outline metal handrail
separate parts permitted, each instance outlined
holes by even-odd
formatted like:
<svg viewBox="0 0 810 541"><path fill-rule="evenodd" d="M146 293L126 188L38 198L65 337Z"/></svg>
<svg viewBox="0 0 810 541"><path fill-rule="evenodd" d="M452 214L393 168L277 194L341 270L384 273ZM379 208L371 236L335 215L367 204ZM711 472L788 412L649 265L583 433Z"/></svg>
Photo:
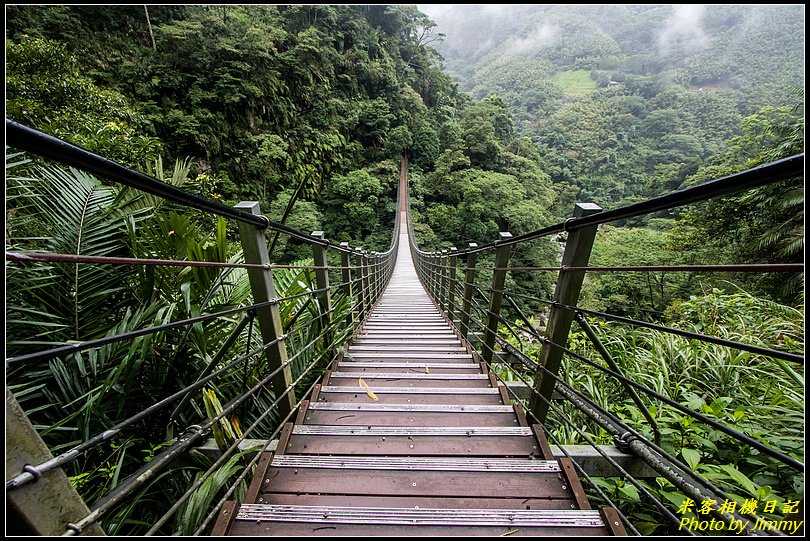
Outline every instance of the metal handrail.
<svg viewBox="0 0 810 541"><path fill-rule="evenodd" d="M456 261L474 261L471 265L462 264L460 271L467 271L467 277L448 284L445 280L455 264L446 252L421 250L411 234L411 250L418 275L437 306L442 306L448 291L459 292L464 285L464 305L470 305L470 313L476 305L484 322L452 302L453 309L462 313L462 321L452 321L463 337L469 333L468 345L477 344L482 357L490 364L501 363L497 346L516 356L535 377L534 383L526 382L519 372L511 372L529 387L533 400L545 402L546 411L553 410L564 421L568 421L564 413L552 404L550 394L538 392L538 378L548 378L556 389L565 382L556 372L533 360L497 333L498 323L505 325L510 333L525 332L539 339L545 351L556 349L560 355L568 355L587 363L618 382L625 389L642 391L650 399L658 400L799 472L804 472L804 464L783 452L682 405L624 376L614 363L607 368L565 347L564 336L555 341L538 333L521 311L517 310L525 327L518 325L516 330L500 313L494 299L504 297L512 304L512 297L543 303L558 311L568 313L565 334L575 314L579 319L585 314L643 327L787 361L803 363L803 355L752 345L581 308L577 303L578 291L573 300L560 301L560 279L553 301L511 292L495 285L494 275L514 271L556 271L560 277L574 275L584 276L587 272L803 272L804 264L722 265L630 265L620 267L589 267L586 256L565 260L561 266L513 266L502 264L475 267L475 257L558 233L588 231L593 235L598 225L731 195L751 189L803 175L804 153L732 175L613 210L604 211L594 206L583 205L580 216L531 232L509 238L503 234L499 241L476 245L455 252ZM628 447L649 465L657 461L658 471L681 472L665 476L688 495L705 495L704 489L728 498L726 493L651 441L628 427L632 434L614 433L617 440L627 435L634 442ZM590 419L595 410L586 396L566 384L567 393L559 393ZM493 287L479 287L475 282L481 271L493 273ZM490 294L490 306L479 306L475 293L485 300ZM526 412L542 424L546 418L538 418L530 405ZM604 429L611 431L621 425L611 420ZM482 333L474 341L473 326ZM587 338L598 341L598 337L586 333ZM480 339L493 334L494 340ZM409 213L408 227L413 231ZM756 517L745 515L753 523ZM635 396L637 407L640 398Z"/></svg>
<svg viewBox="0 0 810 541"><path fill-rule="evenodd" d="M79 254L63 254L28 252L6 252L6 260L14 264L32 265L38 262L70 264L105 264L135 266L205 267L268 273L280 268L314 272L319 287L309 287L304 292L142 329L121 334L21 355L6 359L6 367L17 367L26 362L44 361L173 329L185 328L234 314L248 312L250 316L237 325L222 348L194 382L99 434L44 462L29 464L24 471L12 476L6 483L7 492L37 481L43 473L74 461L85 452L115 437L125 428L177 402L172 418L195 391L223 376L255 356L290 341L291 337L317 324L316 337L304 345L303 335L294 355L261 374L259 382L232 400L219 415L187 430L177 443L157 454L152 462L120 483L116 489L97 502L90 514L66 526L66 535L78 534L122 502L134 488L140 486L177 456L190 448L218 420L257 393L266 392L266 383L303 359L308 363L299 376L276 395L272 408L262 413L253 425L244 432L243 439L265 418L291 397L296 386L327 358L331 358L339 344L334 343L334 338L359 327L362 321L349 315L345 326L342 319L333 321L322 300L335 291L337 296L350 296L350 312L366 316L381 294L393 271L393 265L399 243L400 213L396 213L390 246L385 252L368 254L345 243L341 246L324 239L322 235L310 235L270 220L264 216L224 205L181 189L6 118L7 144L15 147L165 199L189 208L236 220L258 230L271 229L313 246L317 261L319 250L322 264L304 265L276 265L268 263L236 263L83 256ZM261 346L219 366L219 362L255 313L301 297L309 298L279 335L269 341L263 340ZM348 264L330 265L326 262L326 250L338 251ZM321 314L302 323L297 320L307 306L316 306ZM179 500L184 500L216 470L212 466ZM328 271L344 271L344 281L328 284ZM149 533L153 533L180 507L175 504ZM309 353L320 342L325 347L312 359ZM220 509L221 501L203 525ZM401 194L397 191L397 206L399 210ZM233 453L236 447L232 446L223 456ZM353 264L347 255L357 256Z"/></svg>

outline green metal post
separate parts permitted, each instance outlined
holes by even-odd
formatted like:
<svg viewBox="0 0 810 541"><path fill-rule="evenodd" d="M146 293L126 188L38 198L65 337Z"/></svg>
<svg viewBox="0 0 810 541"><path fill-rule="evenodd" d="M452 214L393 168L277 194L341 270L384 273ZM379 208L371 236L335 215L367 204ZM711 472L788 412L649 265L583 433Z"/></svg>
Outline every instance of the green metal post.
<svg viewBox="0 0 810 541"><path fill-rule="evenodd" d="M288 359L278 303L273 301L269 306L264 306L256 309L256 318L264 344L273 343L265 352L268 363L268 370L274 370L283 367L270 381L272 390L277 398L287 393L285 398L278 403L279 417L283 418L294 409L296 402L294 391L291 387L292 379L291 369L287 363ZM264 269L248 268L248 274L255 303L263 303L276 300L276 295L264 231L252 225L240 222L239 231L245 263L266 265ZM235 208L260 216L259 202L254 201L242 201Z"/></svg>
<svg viewBox="0 0 810 541"><path fill-rule="evenodd" d="M460 318L460 330L464 338L468 340L471 305L471 301L473 293L473 288L475 280L477 253L471 253L466 255L466 261L465 280L464 293L462 303L462 312ZM477 243L471 242L468 246L469 249L474 249L478 247Z"/></svg>
<svg viewBox="0 0 810 541"><path fill-rule="evenodd" d="M352 327L354 322L355 304L353 298L352 277L349 253L349 242L342 242L339 246L345 250L341 252L341 276L343 284L342 288L344 293L350 304L350 310L347 316L347 326Z"/></svg>
<svg viewBox="0 0 810 541"><path fill-rule="evenodd" d="M572 306L577 304L585 275L585 271L570 271L566 267L586 267L588 263L598 226L595 225L578 229L569 233L562 261L562 269L558 276L554 297L556 303ZM540 365L546 368L535 373L534 388L539 395L550 401L556 382L554 377L558 374L563 354L561 349L551 344L567 345L570 327L575 315L573 310L554 305L551 310L546 332L546 336L550 343L544 344L540 354ZM533 393L529 407L540 422L544 422L548 413L548 403ZM589 203L577 203L574 212L574 219L601 212L601 206Z"/></svg>
<svg viewBox="0 0 810 541"><path fill-rule="evenodd" d="M313 244L313 254L317 289L322 290L317 295L322 316L321 321L322 328L327 330L323 333L323 343L329 350L326 356L331 359L334 354L331 347L331 318L332 314L331 297L329 286L328 265L327 261L326 246L319 244ZM311 237L319 241L325 241L325 235L323 231L312 231Z"/></svg>
<svg viewBox="0 0 810 541"><path fill-rule="evenodd" d="M484 359L488 362L492 362L495 345L495 339L497 332L499 322L498 318L500 311L503 295L502 291L504 286L509 260L510 246L498 246L498 244L511 238L513 236L508 232L499 232L499 241L496 241L495 256L495 269L493 273L488 316L487 319L487 326L484 337L484 347L482 353Z"/></svg>
<svg viewBox="0 0 810 541"><path fill-rule="evenodd" d="M446 314L447 311L447 307L449 272L448 266L449 262L448 250L443 248L439 259L440 263L439 274L440 283L439 290L439 303Z"/></svg>
<svg viewBox="0 0 810 541"><path fill-rule="evenodd" d="M457 249L454 247L450 247L450 254L448 259L449 265L448 281L449 285L446 310L448 319L452 322L454 321L454 309L456 284L457 262L457 254L456 256Z"/></svg>

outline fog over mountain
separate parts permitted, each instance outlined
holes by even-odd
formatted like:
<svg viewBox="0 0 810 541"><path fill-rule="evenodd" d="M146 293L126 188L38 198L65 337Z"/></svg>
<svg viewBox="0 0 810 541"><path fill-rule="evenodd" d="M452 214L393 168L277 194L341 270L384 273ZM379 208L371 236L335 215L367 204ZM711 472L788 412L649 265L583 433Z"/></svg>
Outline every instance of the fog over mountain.
<svg viewBox="0 0 810 541"><path fill-rule="evenodd" d="M637 67L639 60L656 63L652 70L658 72L680 67L693 56L704 53L723 63L746 49L782 48L784 54L771 55L772 65L740 66L742 72L722 75L749 77L751 72L760 69L768 73L784 71L789 63L798 60L796 52L802 52L799 68L803 66L804 28L804 7L800 5L581 5L418 5L419 9L429 15L438 25L437 30L445 34L445 40L435 48L444 56L447 68L467 91L475 87L477 62L503 62L516 55L547 58L560 49L570 48L571 41L580 39L583 46L603 34L619 51L574 51L578 57L619 53L617 58L604 58L599 67L609 68L620 67ZM775 23L784 17L787 25Z"/></svg>
<svg viewBox="0 0 810 541"><path fill-rule="evenodd" d="M548 161L547 169L554 181L571 183L584 190L581 195L600 202L620 202L642 194L650 196L681 186L695 172L727 149L732 138L741 135L744 118L764 110L776 120L775 111L800 111L803 105L805 7L801 5L422 5L418 7L434 21L445 39L435 45L454 81L474 99L496 99L506 105L514 118L516 131L529 137Z"/></svg>

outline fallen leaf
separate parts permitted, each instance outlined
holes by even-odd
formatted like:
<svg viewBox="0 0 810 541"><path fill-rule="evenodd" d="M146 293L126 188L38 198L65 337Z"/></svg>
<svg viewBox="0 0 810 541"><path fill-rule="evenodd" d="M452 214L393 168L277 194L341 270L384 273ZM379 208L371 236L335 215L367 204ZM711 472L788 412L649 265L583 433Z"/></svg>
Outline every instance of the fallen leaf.
<svg viewBox="0 0 810 541"><path fill-rule="evenodd" d="M499 535L501 536L508 536L518 531L518 529L512 529L502 534Z"/></svg>
<svg viewBox="0 0 810 541"><path fill-rule="evenodd" d="M366 383L363 379L364 378L359 378L359 385L365 389L368 396L370 398L375 401L379 400L378 399L377 395L371 391Z"/></svg>

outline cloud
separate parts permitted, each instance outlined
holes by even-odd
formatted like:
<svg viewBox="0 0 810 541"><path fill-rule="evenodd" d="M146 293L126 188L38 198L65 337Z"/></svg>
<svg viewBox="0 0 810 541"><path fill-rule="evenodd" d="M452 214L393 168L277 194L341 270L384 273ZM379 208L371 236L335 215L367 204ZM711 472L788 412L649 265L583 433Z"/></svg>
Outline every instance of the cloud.
<svg viewBox="0 0 810 541"><path fill-rule="evenodd" d="M546 22L542 22L535 27L526 37L518 38L511 38L507 41L505 53L510 55L515 54L522 54L546 47L554 43L557 39L561 29L557 26Z"/></svg>
<svg viewBox="0 0 810 541"><path fill-rule="evenodd" d="M663 27L657 37L658 50L661 55L667 55L674 50L681 51L693 51L701 47L707 42L708 38L702 26L702 20L707 6L701 5L674 5L672 15L663 23Z"/></svg>

